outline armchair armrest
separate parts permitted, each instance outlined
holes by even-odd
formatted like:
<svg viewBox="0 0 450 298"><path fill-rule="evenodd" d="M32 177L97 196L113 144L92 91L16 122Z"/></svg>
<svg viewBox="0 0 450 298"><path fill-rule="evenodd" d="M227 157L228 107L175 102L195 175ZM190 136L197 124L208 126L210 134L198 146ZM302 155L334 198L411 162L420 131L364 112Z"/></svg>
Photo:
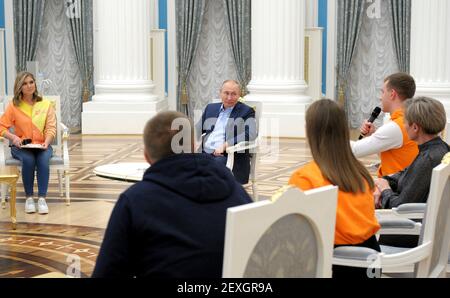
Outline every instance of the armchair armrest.
<svg viewBox="0 0 450 298"><path fill-rule="evenodd" d="M62 136L63 140L67 140L70 134L70 132L68 128L64 123L60 122L60 123L62 130Z"/></svg>
<svg viewBox="0 0 450 298"><path fill-rule="evenodd" d="M410 203L408 204L403 204L395 208L392 208L393 212L397 215L405 218L414 219L423 219L427 206L425 203Z"/></svg>
<svg viewBox="0 0 450 298"><path fill-rule="evenodd" d="M233 146L228 147L226 150L227 154L232 154L236 152L247 150L257 149L259 147L258 140L257 138L255 141L247 141L241 142Z"/></svg>
<svg viewBox="0 0 450 298"><path fill-rule="evenodd" d="M366 268L369 267L380 253L377 251L369 248L363 247L345 246L341 246L343 247L338 247L334 249L333 254L333 265L349 266Z"/></svg>
<svg viewBox="0 0 450 298"><path fill-rule="evenodd" d="M405 218L399 218L397 219L383 219L379 220L379 225L380 223L381 228L378 234L385 235L420 235L421 227L422 229L422 224Z"/></svg>
<svg viewBox="0 0 450 298"><path fill-rule="evenodd" d="M259 146L258 138L253 141L247 141L241 142L233 146L228 147L226 150L227 154L228 154L226 167L232 170L234 165L234 153L246 150L250 150L254 151L258 150Z"/></svg>

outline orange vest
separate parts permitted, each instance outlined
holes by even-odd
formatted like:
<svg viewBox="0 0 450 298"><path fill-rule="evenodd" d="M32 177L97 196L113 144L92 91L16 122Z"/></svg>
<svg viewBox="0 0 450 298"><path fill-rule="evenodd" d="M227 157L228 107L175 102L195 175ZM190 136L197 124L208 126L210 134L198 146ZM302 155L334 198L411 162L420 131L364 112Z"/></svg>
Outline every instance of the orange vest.
<svg viewBox="0 0 450 298"><path fill-rule="evenodd" d="M400 128L402 132L403 140L403 144L401 148L388 150L380 153L381 165L378 171L378 176L381 177L391 175L401 171L408 167L415 159L418 155L419 151L417 143L409 139L408 135L404 126L404 111L400 109L395 111L391 116L391 120L395 122Z"/></svg>
<svg viewBox="0 0 450 298"><path fill-rule="evenodd" d="M375 210L373 193L366 181L366 191L363 193L350 193L339 190L338 195L334 245L356 245L364 242L374 235L380 228L380 226L375 216ZM315 162L312 162L293 173L288 183L297 187L305 191L326 186L331 184L328 180L324 178L319 167Z"/></svg>

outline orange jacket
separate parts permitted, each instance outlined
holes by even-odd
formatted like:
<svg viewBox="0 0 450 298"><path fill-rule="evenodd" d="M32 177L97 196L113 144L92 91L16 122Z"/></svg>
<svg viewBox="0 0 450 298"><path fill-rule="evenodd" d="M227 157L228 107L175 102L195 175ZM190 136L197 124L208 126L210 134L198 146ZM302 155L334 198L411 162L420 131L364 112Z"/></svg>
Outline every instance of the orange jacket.
<svg viewBox="0 0 450 298"><path fill-rule="evenodd" d="M338 195L335 234L335 245L353 245L362 243L374 235L380 228L380 226L375 216L375 210L373 192L366 183L366 193L349 193L339 190ZM328 180L324 178L319 167L315 162L312 162L293 173L288 183L297 187L305 191L326 186L331 184Z"/></svg>
<svg viewBox="0 0 450 298"><path fill-rule="evenodd" d="M12 127L14 127L14 134L23 140L24 139L31 139L33 144L40 144L44 143L46 138L49 137L56 138L56 117L52 102L44 99L43 101L37 102L32 106L23 102L22 101L18 107L13 104L13 102L10 102L0 120L0 135L4 136L5 132Z"/></svg>
<svg viewBox="0 0 450 298"><path fill-rule="evenodd" d="M416 142L410 140L405 128L404 123L404 111L401 109L395 111L391 116L391 120L395 122L400 128L402 132L403 138L403 144L401 148L388 150L380 154L381 163L380 167L378 171L378 176L381 177L391 175L401 171L408 167L415 159L419 152L418 146Z"/></svg>

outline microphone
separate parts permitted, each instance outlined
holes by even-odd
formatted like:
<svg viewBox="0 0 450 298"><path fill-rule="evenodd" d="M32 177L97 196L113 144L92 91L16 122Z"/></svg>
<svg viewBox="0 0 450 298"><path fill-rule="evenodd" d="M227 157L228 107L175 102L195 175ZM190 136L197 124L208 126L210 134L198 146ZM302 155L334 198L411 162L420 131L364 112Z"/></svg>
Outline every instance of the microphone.
<svg viewBox="0 0 450 298"><path fill-rule="evenodd" d="M381 112L381 108L380 107L376 107L373 111L369 119L368 118L368 122L373 123L377 118ZM363 139L365 135L362 134L360 135L358 140L359 140Z"/></svg>

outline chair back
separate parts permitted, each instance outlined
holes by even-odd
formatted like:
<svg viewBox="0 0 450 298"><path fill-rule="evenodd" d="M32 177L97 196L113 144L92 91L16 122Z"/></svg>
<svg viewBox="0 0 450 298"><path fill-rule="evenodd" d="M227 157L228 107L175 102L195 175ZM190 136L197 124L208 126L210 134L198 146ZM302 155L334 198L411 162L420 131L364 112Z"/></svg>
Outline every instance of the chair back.
<svg viewBox="0 0 450 298"><path fill-rule="evenodd" d="M263 105L262 102L256 101L247 101L245 100L241 102L251 107L255 110L255 114L256 126L257 135L259 135L260 121L260 117L261 119Z"/></svg>
<svg viewBox="0 0 450 298"><path fill-rule="evenodd" d="M417 264L415 272L417 277L445 277L449 254L450 236L450 164L447 162L440 165L433 169L429 195L427 203L427 209L423 221L422 232L420 238L419 245L426 243L431 243L431 253L429 257ZM450 158L449 154L447 158Z"/></svg>
<svg viewBox="0 0 450 298"><path fill-rule="evenodd" d="M331 272L337 201L338 189L334 185L303 192L296 188L288 187L270 201L266 200L227 209L227 214L223 270L223 278L252 278L313 277L331 277Z"/></svg>
<svg viewBox="0 0 450 298"><path fill-rule="evenodd" d="M445 129L442 135L443 136L443 140L448 144L450 144L450 120L447 120L446 128Z"/></svg>

